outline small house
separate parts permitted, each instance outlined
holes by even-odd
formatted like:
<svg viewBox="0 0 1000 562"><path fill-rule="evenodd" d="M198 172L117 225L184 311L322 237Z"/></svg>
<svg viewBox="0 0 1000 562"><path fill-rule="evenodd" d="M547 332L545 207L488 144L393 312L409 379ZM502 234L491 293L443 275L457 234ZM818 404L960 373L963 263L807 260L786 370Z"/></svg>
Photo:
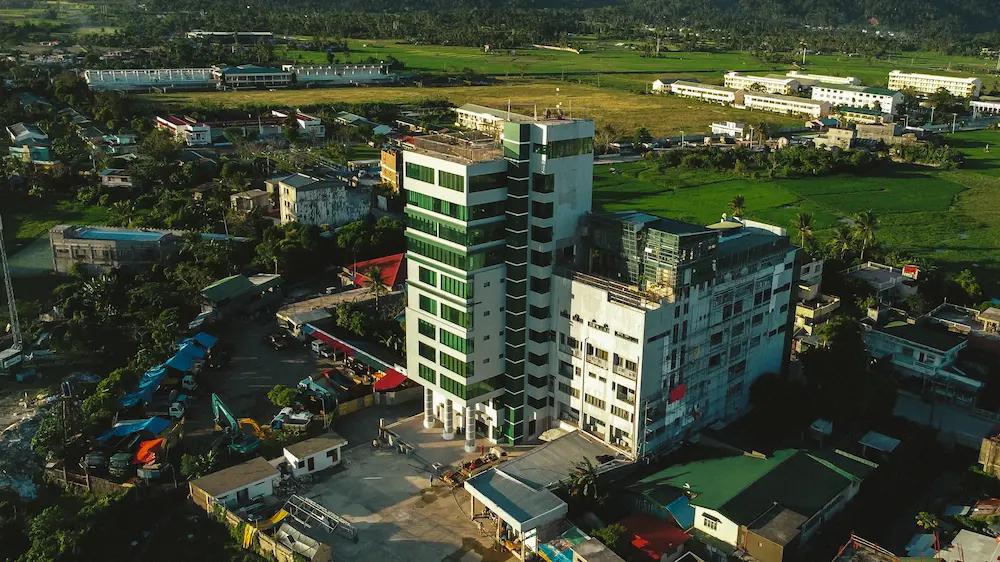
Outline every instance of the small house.
<svg viewBox="0 0 1000 562"><path fill-rule="evenodd" d="M347 440L333 432L306 440L284 447L284 458L288 463L294 476L299 476L319 471L339 465L342 461L342 448L348 444Z"/></svg>
<svg viewBox="0 0 1000 562"><path fill-rule="evenodd" d="M189 483L190 496L196 504L207 510L216 502L232 509L245 506L274 494L274 487L281 477L277 468L262 457L256 457L245 462L204 476Z"/></svg>

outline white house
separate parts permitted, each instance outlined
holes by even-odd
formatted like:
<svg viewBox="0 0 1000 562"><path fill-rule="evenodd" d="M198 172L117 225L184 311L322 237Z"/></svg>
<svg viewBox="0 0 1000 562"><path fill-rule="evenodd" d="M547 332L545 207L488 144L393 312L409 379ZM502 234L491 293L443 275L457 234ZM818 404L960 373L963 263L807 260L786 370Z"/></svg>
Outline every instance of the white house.
<svg viewBox="0 0 1000 562"><path fill-rule="evenodd" d="M305 440L285 447L283 454L291 469L293 475L297 477L303 475L319 471L339 465L342 461L342 448L348 444L347 440L334 433L328 433L323 435Z"/></svg>
<svg viewBox="0 0 1000 562"><path fill-rule="evenodd" d="M232 509L248 505L255 501L274 495L274 484L280 479L280 473L277 468L262 457L256 457L245 462L207 475L189 483L190 494L195 503L205 508L216 502Z"/></svg>
<svg viewBox="0 0 1000 562"><path fill-rule="evenodd" d="M712 135L727 136L736 139L745 139L747 136L748 129L745 123L728 121L729 122L711 123L711 131Z"/></svg>
<svg viewBox="0 0 1000 562"><path fill-rule="evenodd" d="M211 144L211 128L207 124L199 122L189 117L181 117L174 115L170 115L166 117L155 117L155 124L156 128L170 131L176 140L183 142L188 146L192 147L199 146L206 146Z"/></svg>

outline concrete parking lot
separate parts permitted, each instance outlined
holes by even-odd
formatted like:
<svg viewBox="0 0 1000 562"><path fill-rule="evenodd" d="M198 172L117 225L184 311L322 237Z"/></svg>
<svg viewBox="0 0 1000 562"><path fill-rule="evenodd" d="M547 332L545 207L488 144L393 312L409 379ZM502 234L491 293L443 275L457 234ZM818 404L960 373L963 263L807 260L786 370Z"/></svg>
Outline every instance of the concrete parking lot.
<svg viewBox="0 0 1000 562"><path fill-rule="evenodd" d="M514 559L508 551L493 549L494 528L491 521L481 521L482 529L469 518L470 498L462 487L453 488L437 480L431 483L430 470L418 457L403 455L390 449L372 449L369 445L356 447L345 452L343 469L313 483L305 495L349 520L358 530L358 540L356 544L344 539L334 539L330 543L335 560L367 561L380 562L400 560L471 562L478 561L496 562ZM456 464L466 457L462 440L442 441L437 431L433 456L435 461ZM422 422L419 416L401 422L408 427ZM418 444L416 454L422 453Z"/></svg>

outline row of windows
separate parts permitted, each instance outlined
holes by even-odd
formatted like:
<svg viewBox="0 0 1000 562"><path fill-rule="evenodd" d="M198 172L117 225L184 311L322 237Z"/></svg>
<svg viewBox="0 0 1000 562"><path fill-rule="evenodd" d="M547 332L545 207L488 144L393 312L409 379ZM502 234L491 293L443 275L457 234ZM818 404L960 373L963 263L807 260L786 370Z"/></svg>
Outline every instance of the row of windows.
<svg viewBox="0 0 1000 562"><path fill-rule="evenodd" d="M465 385L458 381L441 374L439 377L440 381L439 384L442 389L461 399L472 399L500 388L500 377L494 377L485 381L480 382L469 385Z"/></svg>
<svg viewBox="0 0 1000 562"><path fill-rule="evenodd" d="M610 410L612 414L618 417L627 421L632 422L633 420L632 413L626 409L622 408L612 405Z"/></svg>
<svg viewBox="0 0 1000 562"><path fill-rule="evenodd" d="M606 404L604 400L595 397L589 394L584 394L585 402L596 407L600 409L605 409Z"/></svg>
<svg viewBox="0 0 1000 562"><path fill-rule="evenodd" d="M447 189L450 189L455 191L464 192L465 188L465 177L442 170L438 172L438 185Z"/></svg>
<svg viewBox="0 0 1000 562"><path fill-rule="evenodd" d="M503 240L506 235L503 222L498 222L486 225L474 227L469 227L451 224L435 219L407 209L406 214L406 225L422 232L465 246L472 246L489 242Z"/></svg>
<svg viewBox="0 0 1000 562"><path fill-rule="evenodd" d="M465 378L470 377L474 375L474 362L465 362L457 358L440 351L438 357L438 363L443 367Z"/></svg>
<svg viewBox="0 0 1000 562"><path fill-rule="evenodd" d="M549 158L558 158L567 157L590 153L593 153L593 138L581 138L553 141L544 145L534 145L534 152L545 155Z"/></svg>
<svg viewBox="0 0 1000 562"><path fill-rule="evenodd" d="M440 342L445 345L457 351L464 353L472 353L474 349L473 340L464 338L443 329L441 329L439 334Z"/></svg>
<svg viewBox="0 0 1000 562"><path fill-rule="evenodd" d="M422 266L418 266L418 278L420 282L433 287L439 287L438 282L440 276L440 289L448 293L465 299L472 298L473 293L471 284L449 276L442 274Z"/></svg>
<svg viewBox="0 0 1000 562"><path fill-rule="evenodd" d="M419 297L419 308L424 311L436 315L437 313L437 302L432 298L428 296L421 294Z"/></svg>
<svg viewBox="0 0 1000 562"><path fill-rule="evenodd" d="M466 271L470 271L499 264L504 260L502 247L498 246L467 254L437 243L417 238L407 234L407 249L413 252L444 264Z"/></svg>
<svg viewBox="0 0 1000 562"><path fill-rule="evenodd" d="M422 319L418 319L418 329L419 333L423 335L432 339L436 339L436 328L433 324Z"/></svg>
<svg viewBox="0 0 1000 562"><path fill-rule="evenodd" d="M435 170L432 168L408 162L406 163L405 172L406 177L428 183L434 183L434 176Z"/></svg>
<svg viewBox="0 0 1000 562"><path fill-rule="evenodd" d="M470 313L461 311L444 303L439 303L433 298L421 293L418 298L420 309L436 316L440 305L440 317L452 323L466 328L470 328L472 324L472 316ZM422 320L418 320L418 328L422 334L434 338L433 325ZM422 322L429 326L427 334L425 332Z"/></svg>
<svg viewBox="0 0 1000 562"><path fill-rule="evenodd" d="M448 202L437 198L407 189L407 203L423 209L441 214L460 220L477 220L500 216L504 215L505 209L503 201L483 204L470 207Z"/></svg>
<svg viewBox="0 0 1000 562"><path fill-rule="evenodd" d="M432 383L432 384L436 383L436 375L435 370L423 364L418 364L418 375L422 378Z"/></svg>

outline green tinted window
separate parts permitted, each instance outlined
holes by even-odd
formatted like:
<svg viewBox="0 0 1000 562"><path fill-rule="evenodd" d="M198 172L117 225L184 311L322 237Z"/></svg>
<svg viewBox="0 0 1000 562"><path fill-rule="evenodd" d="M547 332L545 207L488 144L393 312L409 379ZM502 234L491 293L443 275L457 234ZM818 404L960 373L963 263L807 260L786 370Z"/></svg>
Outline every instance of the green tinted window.
<svg viewBox="0 0 1000 562"><path fill-rule="evenodd" d="M434 182L434 169L416 164L410 162L406 163L405 172L406 177L417 180L433 184Z"/></svg>
<svg viewBox="0 0 1000 562"><path fill-rule="evenodd" d="M558 141L554 141L544 145L534 145L534 152L546 155L549 158L559 158L573 156L590 153L593 153L593 138L584 138L570 139Z"/></svg>
<svg viewBox="0 0 1000 562"><path fill-rule="evenodd" d="M432 286L436 286L437 274L435 271L428 269L424 267L420 266L418 270L418 275L419 281Z"/></svg>
<svg viewBox="0 0 1000 562"><path fill-rule="evenodd" d="M422 342L420 342L418 348L418 352L420 356L432 361L434 361L436 356L435 351L433 347Z"/></svg>
<svg viewBox="0 0 1000 562"><path fill-rule="evenodd" d="M507 180L507 171L475 176L470 176L469 181L469 192L476 192L505 187Z"/></svg>
<svg viewBox="0 0 1000 562"><path fill-rule="evenodd" d="M419 308L424 311L433 314L437 314L437 302L433 299L425 295L419 295Z"/></svg>
<svg viewBox="0 0 1000 562"><path fill-rule="evenodd" d="M471 361L467 363L455 357L449 355L443 352L439 352L439 364L443 367L463 377L471 377L474 373L474 365Z"/></svg>
<svg viewBox="0 0 1000 562"><path fill-rule="evenodd" d="M472 292L470 286L465 282L452 278L448 276L442 275L440 288L444 291L463 298L472 298Z"/></svg>
<svg viewBox="0 0 1000 562"><path fill-rule="evenodd" d="M465 178L462 176L441 170L438 175L438 184L442 187L452 190L461 192L465 192Z"/></svg>
<svg viewBox="0 0 1000 562"><path fill-rule="evenodd" d="M466 328L470 328L472 323L470 314L456 309L442 303L440 317L452 323Z"/></svg>
<svg viewBox="0 0 1000 562"><path fill-rule="evenodd" d="M439 333L440 342L445 345L457 351L464 353L472 353L474 345L472 339L467 339L442 329L441 329Z"/></svg>
<svg viewBox="0 0 1000 562"><path fill-rule="evenodd" d="M434 325L422 319L418 319L418 330L421 334L431 338L435 338L436 329Z"/></svg>
<svg viewBox="0 0 1000 562"><path fill-rule="evenodd" d="M435 370L423 364L419 364L418 371L419 376L424 379L432 383L436 383L436 375Z"/></svg>
<svg viewBox="0 0 1000 562"><path fill-rule="evenodd" d="M459 398L466 399L466 387L465 385L442 374L440 378L439 386L444 390Z"/></svg>

